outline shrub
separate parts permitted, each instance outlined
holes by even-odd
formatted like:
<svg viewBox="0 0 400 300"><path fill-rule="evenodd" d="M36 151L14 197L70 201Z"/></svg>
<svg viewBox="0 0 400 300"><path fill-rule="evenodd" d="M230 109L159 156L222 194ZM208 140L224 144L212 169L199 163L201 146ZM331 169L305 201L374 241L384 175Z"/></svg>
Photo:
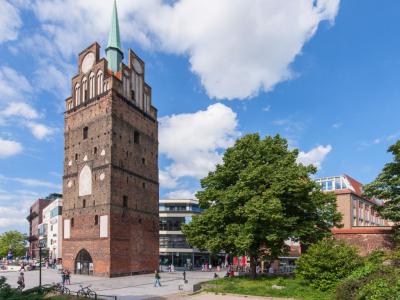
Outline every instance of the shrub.
<svg viewBox="0 0 400 300"><path fill-rule="evenodd" d="M350 246L343 241L339 241L334 239L325 239L311 246L306 253L301 256L297 262L296 275L302 278L310 284L313 287L322 291L331 290L337 285L339 281L347 277L357 268L361 265L361 258L358 256L355 248Z"/></svg>
<svg viewBox="0 0 400 300"><path fill-rule="evenodd" d="M355 271L336 288L336 300L385 300L400 299L400 269L393 266L387 266L367 264L361 268L360 268Z"/></svg>

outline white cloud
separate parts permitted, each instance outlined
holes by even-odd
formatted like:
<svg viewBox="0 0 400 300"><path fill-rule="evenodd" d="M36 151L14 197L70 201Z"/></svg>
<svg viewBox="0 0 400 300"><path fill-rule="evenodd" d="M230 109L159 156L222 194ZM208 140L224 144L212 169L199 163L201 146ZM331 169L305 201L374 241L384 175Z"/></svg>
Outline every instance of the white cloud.
<svg viewBox="0 0 400 300"><path fill-rule="evenodd" d="M321 168L322 163L325 159L328 154L332 151L332 147L331 145L323 146L320 145L313 149L308 152L299 152L298 161L298 163L301 163L305 165L313 165L319 169Z"/></svg>
<svg viewBox="0 0 400 300"><path fill-rule="evenodd" d="M0 206L0 229L9 228L14 228L17 226L21 226L28 225L26 218L28 214L28 212L20 209L19 207L6 207Z"/></svg>
<svg viewBox="0 0 400 300"><path fill-rule="evenodd" d="M195 195L196 194L188 190L176 190L178 191L174 191L167 194L166 197L168 199L196 199Z"/></svg>
<svg viewBox="0 0 400 300"><path fill-rule="evenodd" d="M262 108L262 111L266 112L270 112L271 110L271 106L269 105L267 106Z"/></svg>
<svg viewBox="0 0 400 300"><path fill-rule="evenodd" d="M47 139L55 133L56 129L46 126L46 125L34 122L27 122L26 125L31 131L31 132L36 139L41 140Z"/></svg>
<svg viewBox="0 0 400 300"><path fill-rule="evenodd" d="M61 188L59 184L54 184L54 183L42 180L34 179L30 178L10 177L5 176L0 174L0 180L3 181L11 181L19 183L25 186L32 187L43 187L45 188L56 189L58 192Z"/></svg>
<svg viewBox="0 0 400 300"><path fill-rule="evenodd" d="M18 142L10 140L8 140L2 139L0 136L0 159L5 158L7 158L18 154L21 153L23 149L22 145Z"/></svg>
<svg viewBox="0 0 400 300"><path fill-rule="evenodd" d="M223 104L218 103L208 107L206 110L193 113L175 115L164 117L160 119L160 131L159 135L160 145L160 153L164 155L174 162L165 169L171 178L178 178L188 176L198 178L204 177L210 171L214 169L216 164L220 163L222 158L220 152L233 144L236 139L240 134L237 130L238 121L236 113L231 109Z"/></svg>
<svg viewBox="0 0 400 300"><path fill-rule="evenodd" d="M18 32L22 24L21 18L20 17L19 10L8 1L6 0L0 0L0 43L15 40L18 36Z"/></svg>
<svg viewBox="0 0 400 300"><path fill-rule="evenodd" d="M315 33L320 23L325 20L333 22L339 9L339 0L259 0L255 1L241 0L177 0L172 5L160 0L120 0L118 3L121 22L122 37L124 41L136 41L147 47L151 46L167 52L188 56L192 71L200 77L201 82L209 96L222 99L247 98L254 96L262 90L269 91L278 83L290 79L293 75L290 65L301 52L304 45ZM97 40L101 42L106 40L109 26L110 13L111 3L92 0L80 1L36 0L33 5L35 13L47 36L63 55L68 58L77 54L92 41Z"/></svg>
<svg viewBox="0 0 400 300"><path fill-rule="evenodd" d="M15 116L24 118L29 119L35 119L39 118L39 113L30 105L26 103L20 102L11 102L0 114L7 117Z"/></svg>
<svg viewBox="0 0 400 300"><path fill-rule="evenodd" d="M335 129L340 129L338 128L342 127L343 124L341 123L335 123L331 126Z"/></svg>
<svg viewBox="0 0 400 300"><path fill-rule="evenodd" d="M159 178L160 186L163 188L169 189L176 188L178 184L177 179L178 178L173 178L168 172L161 170L159 172Z"/></svg>
<svg viewBox="0 0 400 300"><path fill-rule="evenodd" d="M33 89L26 77L19 73L15 70L11 68L3 66L4 67L0 67L0 102L5 101L8 103L12 101L21 101L27 98L27 96L31 94Z"/></svg>

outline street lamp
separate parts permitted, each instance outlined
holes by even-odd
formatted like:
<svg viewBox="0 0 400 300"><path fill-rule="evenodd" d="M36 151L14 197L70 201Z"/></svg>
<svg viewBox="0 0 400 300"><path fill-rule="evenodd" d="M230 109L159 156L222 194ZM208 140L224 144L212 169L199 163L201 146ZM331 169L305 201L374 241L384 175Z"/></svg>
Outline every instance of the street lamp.
<svg viewBox="0 0 400 300"><path fill-rule="evenodd" d="M43 242L43 240L39 240L38 246L39 248L39 288L41 288L42 284L42 250L45 246Z"/></svg>

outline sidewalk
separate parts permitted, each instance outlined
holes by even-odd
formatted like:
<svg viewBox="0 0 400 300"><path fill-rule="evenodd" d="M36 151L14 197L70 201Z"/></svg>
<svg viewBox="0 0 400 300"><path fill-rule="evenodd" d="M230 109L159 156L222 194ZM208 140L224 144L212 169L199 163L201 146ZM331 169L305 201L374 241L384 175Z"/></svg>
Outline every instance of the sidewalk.
<svg viewBox="0 0 400 300"><path fill-rule="evenodd" d="M71 275L71 285L67 286L71 291L79 291L80 285L89 286L100 295L118 296L118 299L131 300L158 299L179 299L177 295L183 293L178 287L183 285L183 277L182 272L177 272L173 273L161 273L161 281L162 287L154 288L154 274L112 278L96 277L92 276L76 275ZM212 280L214 272L187 272L188 287L201 282ZM61 275L55 270L47 269L49 270L42 270L42 284L53 284L61 281ZM25 278L26 290L39 285L39 271L25 272ZM18 272L8 272L6 273L0 273L0 276L6 277L9 284L16 288ZM223 272L218 275L223 276Z"/></svg>

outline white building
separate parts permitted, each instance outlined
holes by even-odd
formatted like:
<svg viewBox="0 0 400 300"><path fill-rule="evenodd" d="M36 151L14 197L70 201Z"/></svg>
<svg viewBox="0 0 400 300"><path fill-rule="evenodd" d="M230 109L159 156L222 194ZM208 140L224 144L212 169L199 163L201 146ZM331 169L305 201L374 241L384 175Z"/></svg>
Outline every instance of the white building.
<svg viewBox="0 0 400 300"><path fill-rule="evenodd" d="M54 259L62 259L62 198L57 198L43 210L43 224L46 229L47 237L47 248L49 252L49 259L53 260Z"/></svg>

